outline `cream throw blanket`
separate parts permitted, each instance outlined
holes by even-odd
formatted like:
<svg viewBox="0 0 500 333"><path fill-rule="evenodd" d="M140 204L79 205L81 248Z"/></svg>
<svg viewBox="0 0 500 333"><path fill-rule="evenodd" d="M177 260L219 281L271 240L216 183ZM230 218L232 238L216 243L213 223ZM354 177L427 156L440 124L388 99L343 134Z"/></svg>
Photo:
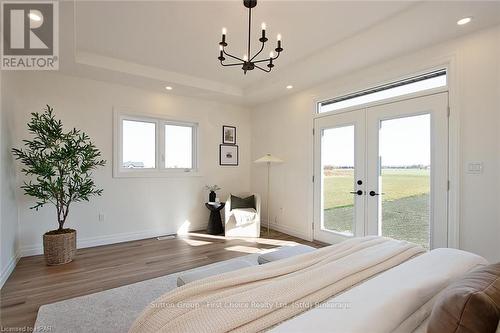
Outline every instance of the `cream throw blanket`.
<svg viewBox="0 0 500 333"><path fill-rule="evenodd" d="M308 253L259 266L246 268L192 282L165 294L150 304L134 323L130 333L165 332L187 332L191 333L208 332L257 332L267 329L311 308L360 282L424 252L424 249L414 244L382 237L371 236L352 239Z"/></svg>

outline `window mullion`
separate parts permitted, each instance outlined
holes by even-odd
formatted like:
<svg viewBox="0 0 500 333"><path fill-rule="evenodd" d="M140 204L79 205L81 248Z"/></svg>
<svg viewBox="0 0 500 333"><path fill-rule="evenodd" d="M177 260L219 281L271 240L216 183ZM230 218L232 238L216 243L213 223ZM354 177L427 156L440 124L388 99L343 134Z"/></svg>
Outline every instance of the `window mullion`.
<svg viewBox="0 0 500 333"><path fill-rule="evenodd" d="M198 130L197 126L193 126L191 127L192 133L192 161L191 170L194 171L198 169L198 158L197 160L198 154Z"/></svg>
<svg viewBox="0 0 500 333"><path fill-rule="evenodd" d="M165 121L159 121L158 124L159 128L158 133L159 131L157 148L158 150L158 166L160 171L164 171L165 169Z"/></svg>

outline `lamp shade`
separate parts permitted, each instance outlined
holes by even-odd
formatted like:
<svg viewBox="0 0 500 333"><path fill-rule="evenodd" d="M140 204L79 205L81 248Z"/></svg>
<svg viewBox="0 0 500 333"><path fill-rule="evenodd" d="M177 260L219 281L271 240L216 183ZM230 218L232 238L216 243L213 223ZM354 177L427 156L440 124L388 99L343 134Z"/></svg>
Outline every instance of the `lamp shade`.
<svg viewBox="0 0 500 333"><path fill-rule="evenodd" d="M258 159L253 162L256 163L281 163L284 161L276 157L269 153L267 153L267 154Z"/></svg>

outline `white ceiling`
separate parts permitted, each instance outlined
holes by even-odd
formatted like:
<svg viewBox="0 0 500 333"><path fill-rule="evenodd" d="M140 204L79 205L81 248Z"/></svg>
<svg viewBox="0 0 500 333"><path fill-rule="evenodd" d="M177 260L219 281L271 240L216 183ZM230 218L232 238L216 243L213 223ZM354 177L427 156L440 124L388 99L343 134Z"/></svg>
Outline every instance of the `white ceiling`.
<svg viewBox="0 0 500 333"><path fill-rule="evenodd" d="M241 57L245 52L248 13L241 0L231 1L85 1L61 3L61 70L67 73L160 90L166 85L173 85L176 93L219 99L251 104L288 93L283 87L288 84L303 88L350 69L358 68L373 62L496 24L500 23L500 2L459 1L429 2L401 1L281 1L261 0L253 11L253 46L257 47L261 22L267 22L270 48L274 48L275 34L282 33L284 50L271 74L258 71L249 72L246 77L238 67L222 68L217 60L221 26L228 28L228 50ZM454 23L461 16L474 16L474 21L467 26L459 27Z"/></svg>
<svg viewBox="0 0 500 333"><path fill-rule="evenodd" d="M228 29L228 50L241 58L246 51L247 35L247 10L240 1L198 2L191 1L135 2L125 1L121 2L86 2L77 4L77 18L76 45L79 50L96 53L129 61L226 83L240 87L244 87L268 75L255 72L243 77L240 68L234 68L223 70L218 62L220 34L223 26ZM261 22L267 22L270 38L268 51L263 53L266 57L271 49L276 47L275 40L277 32L283 34L283 46L286 50L277 62L277 66L284 67L366 28L411 5L406 2L297 2L263 1L253 10L253 41L254 50L259 46L260 28Z"/></svg>

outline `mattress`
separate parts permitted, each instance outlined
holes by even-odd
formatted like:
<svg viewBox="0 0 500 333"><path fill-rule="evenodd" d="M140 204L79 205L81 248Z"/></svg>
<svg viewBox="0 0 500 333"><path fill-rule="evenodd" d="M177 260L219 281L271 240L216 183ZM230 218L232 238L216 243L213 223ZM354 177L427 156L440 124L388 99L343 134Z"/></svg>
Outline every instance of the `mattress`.
<svg viewBox="0 0 500 333"><path fill-rule="evenodd" d="M412 259L377 276L333 298L311 310L304 313L274 327L270 331L275 333L282 332L340 332L344 333L371 332L411 332L417 330L425 330L425 322L439 293L454 280L476 267L487 264L485 259L471 253L454 249L436 249Z"/></svg>

